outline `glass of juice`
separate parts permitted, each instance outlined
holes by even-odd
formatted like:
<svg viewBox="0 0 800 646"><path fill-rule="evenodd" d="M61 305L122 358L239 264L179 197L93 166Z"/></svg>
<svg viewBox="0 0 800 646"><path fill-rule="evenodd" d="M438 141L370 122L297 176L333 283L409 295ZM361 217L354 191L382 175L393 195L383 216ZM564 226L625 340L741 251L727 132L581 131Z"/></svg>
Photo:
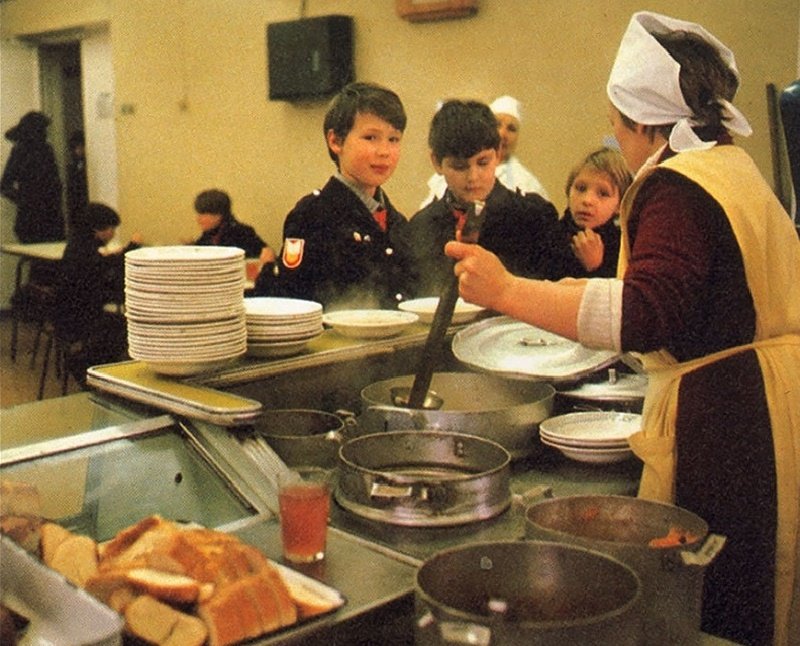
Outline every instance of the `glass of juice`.
<svg viewBox="0 0 800 646"><path fill-rule="evenodd" d="M286 470L278 475L279 506L284 559L294 563L309 563L324 559L330 503L330 474L323 470L304 471L302 477L299 472Z"/></svg>

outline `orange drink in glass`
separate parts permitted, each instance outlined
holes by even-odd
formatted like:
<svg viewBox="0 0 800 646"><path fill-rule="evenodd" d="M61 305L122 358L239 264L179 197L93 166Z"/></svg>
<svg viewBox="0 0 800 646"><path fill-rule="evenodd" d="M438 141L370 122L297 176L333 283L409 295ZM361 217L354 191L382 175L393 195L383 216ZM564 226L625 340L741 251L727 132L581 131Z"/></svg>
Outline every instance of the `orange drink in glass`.
<svg viewBox="0 0 800 646"><path fill-rule="evenodd" d="M326 474L315 474L304 479L296 472L279 475L279 506L284 559L296 563L309 563L323 559L325 554L327 524L330 508L330 485Z"/></svg>

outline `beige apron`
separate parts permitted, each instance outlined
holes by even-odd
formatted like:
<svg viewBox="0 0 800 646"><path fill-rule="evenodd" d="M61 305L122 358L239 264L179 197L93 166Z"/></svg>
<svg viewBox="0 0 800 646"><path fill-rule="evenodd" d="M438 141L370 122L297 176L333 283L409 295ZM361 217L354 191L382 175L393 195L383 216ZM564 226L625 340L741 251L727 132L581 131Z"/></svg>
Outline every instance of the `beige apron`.
<svg viewBox="0 0 800 646"><path fill-rule="evenodd" d="M675 423L680 382L683 374L745 350L755 349L762 372L773 434L778 488L778 516L775 597L775 645L800 643L800 476L800 244L791 221L748 156L737 146L716 146L710 150L683 152L659 165L681 173L704 188L722 207L730 222L743 256L746 278L753 298L756 315L756 330L754 343L682 363L663 350L646 354L642 359L649 376L649 384L644 406L642 431L631 438L631 447L645 463L638 496L672 503L674 499L675 457ZM635 195L651 169L640 176L626 193L621 209L622 239L618 276L623 277L630 255L627 225Z"/></svg>

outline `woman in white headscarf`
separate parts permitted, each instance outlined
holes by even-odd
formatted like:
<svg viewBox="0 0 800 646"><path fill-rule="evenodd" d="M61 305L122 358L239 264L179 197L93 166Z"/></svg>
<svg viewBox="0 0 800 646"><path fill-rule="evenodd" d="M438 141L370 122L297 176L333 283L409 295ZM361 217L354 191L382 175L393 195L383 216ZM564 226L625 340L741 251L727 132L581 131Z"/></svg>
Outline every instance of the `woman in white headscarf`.
<svg viewBox="0 0 800 646"><path fill-rule="evenodd" d="M706 520L712 531L727 536L727 545L706 573L702 626L705 631L747 644L797 644L800 633L800 245L792 222L747 154L732 142L732 134L749 136L751 127L732 103L740 79L732 52L701 26L648 12L633 15L621 44L607 87L612 127L628 164L637 175L621 206L623 237L617 278L543 282L511 276L493 255L476 245L449 243L445 252L454 258L463 298L595 347L640 353L650 378L641 432L630 439L632 447L644 463L639 495L683 506Z"/></svg>

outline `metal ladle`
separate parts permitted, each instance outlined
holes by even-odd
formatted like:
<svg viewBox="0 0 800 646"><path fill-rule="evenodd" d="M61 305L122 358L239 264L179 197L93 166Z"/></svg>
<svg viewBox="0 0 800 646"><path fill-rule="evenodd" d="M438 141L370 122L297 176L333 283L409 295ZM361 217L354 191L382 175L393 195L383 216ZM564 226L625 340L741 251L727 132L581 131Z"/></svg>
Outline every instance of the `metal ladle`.
<svg viewBox="0 0 800 646"><path fill-rule="evenodd" d="M395 406L407 408L412 407L409 405L411 389L410 387L394 387L390 389L390 399ZM427 390L422 405L414 408L420 408L428 410L438 410L443 406L444 401L438 394L431 390Z"/></svg>
<svg viewBox="0 0 800 646"><path fill-rule="evenodd" d="M451 279L446 285L437 305L426 342L422 354L422 358L417 370L414 381L407 399L406 407L414 409L425 408L425 403L430 397L429 389L436 363L440 353L442 344L451 321L458 297L458 278L452 273ZM477 201L469 205L466 216L466 220L459 239L464 242L477 243L482 220L481 216L485 202Z"/></svg>

